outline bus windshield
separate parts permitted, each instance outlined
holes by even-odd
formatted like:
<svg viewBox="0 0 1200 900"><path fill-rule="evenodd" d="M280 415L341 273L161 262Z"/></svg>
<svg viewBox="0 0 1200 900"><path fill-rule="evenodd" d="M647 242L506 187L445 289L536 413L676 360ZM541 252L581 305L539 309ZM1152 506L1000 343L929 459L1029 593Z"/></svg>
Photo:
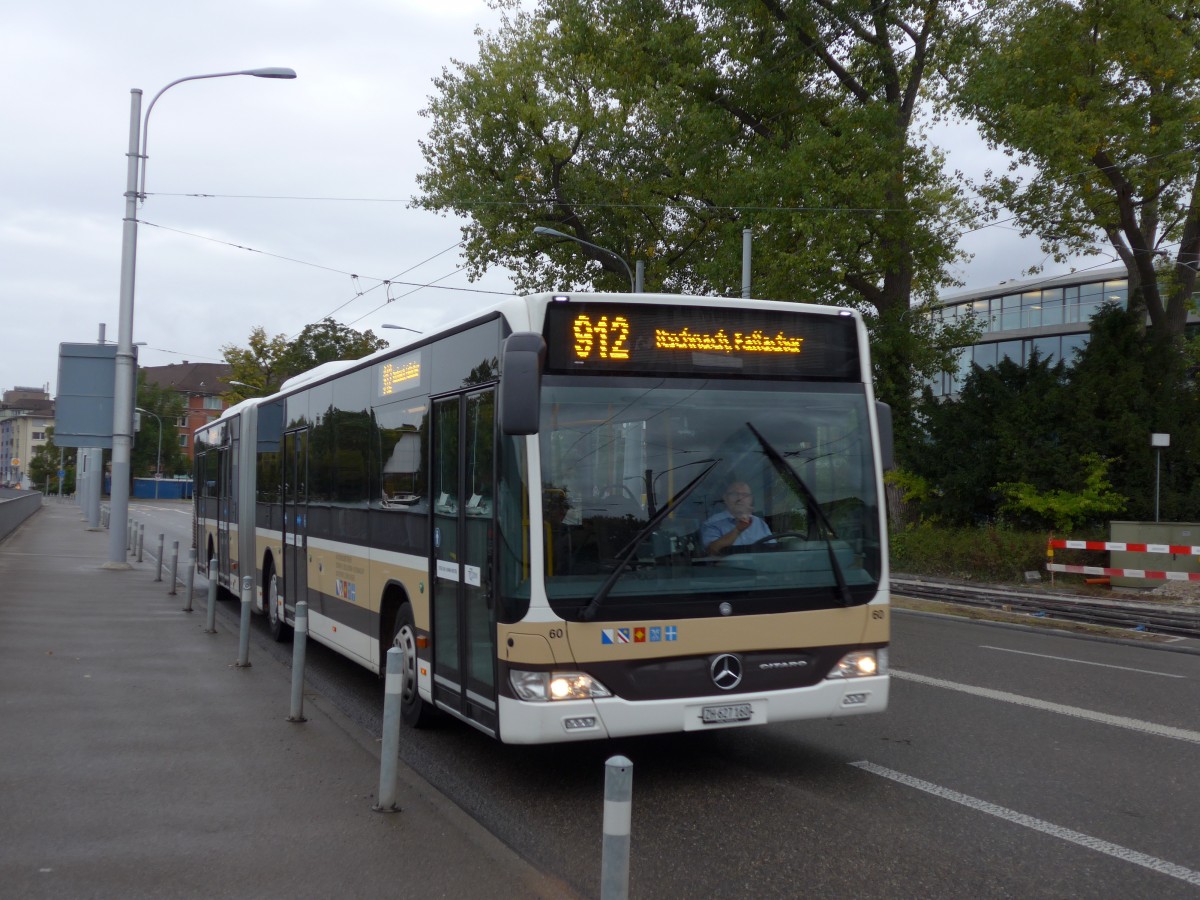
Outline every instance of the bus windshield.
<svg viewBox="0 0 1200 900"><path fill-rule="evenodd" d="M868 602L876 593L881 570L879 499L876 495L866 392L861 384L784 384L744 380L548 378L542 393L541 451L546 593L551 605L563 618L604 620L762 613L833 607Z"/></svg>

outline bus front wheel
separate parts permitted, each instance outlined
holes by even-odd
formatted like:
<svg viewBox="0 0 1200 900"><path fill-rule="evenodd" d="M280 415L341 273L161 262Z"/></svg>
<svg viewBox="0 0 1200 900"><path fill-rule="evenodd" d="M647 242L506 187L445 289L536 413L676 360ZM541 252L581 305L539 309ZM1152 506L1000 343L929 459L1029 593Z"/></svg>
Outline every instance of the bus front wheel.
<svg viewBox="0 0 1200 900"><path fill-rule="evenodd" d="M278 578L274 570L273 564L269 563L266 574L266 594L264 602L268 619L269 632L273 640L280 642L284 641L290 629L286 624L282 598L279 593Z"/></svg>
<svg viewBox="0 0 1200 900"><path fill-rule="evenodd" d="M418 664L415 622L410 603L403 603L397 612L392 646L400 648L403 652L403 663L401 697L401 719L407 726L420 728L428 725L432 718L432 710L420 697L417 678Z"/></svg>

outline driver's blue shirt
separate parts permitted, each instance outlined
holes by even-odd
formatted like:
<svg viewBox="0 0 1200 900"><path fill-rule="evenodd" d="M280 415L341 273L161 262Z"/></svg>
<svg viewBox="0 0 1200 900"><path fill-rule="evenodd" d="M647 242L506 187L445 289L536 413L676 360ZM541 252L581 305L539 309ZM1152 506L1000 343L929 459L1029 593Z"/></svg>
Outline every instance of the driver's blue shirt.
<svg viewBox="0 0 1200 900"><path fill-rule="evenodd" d="M701 527L700 535L702 548L706 550L711 543L734 529L735 525L735 517L727 510L721 510L707 519ZM752 515L750 525L737 537L732 546L745 546L772 535L771 530L761 518Z"/></svg>

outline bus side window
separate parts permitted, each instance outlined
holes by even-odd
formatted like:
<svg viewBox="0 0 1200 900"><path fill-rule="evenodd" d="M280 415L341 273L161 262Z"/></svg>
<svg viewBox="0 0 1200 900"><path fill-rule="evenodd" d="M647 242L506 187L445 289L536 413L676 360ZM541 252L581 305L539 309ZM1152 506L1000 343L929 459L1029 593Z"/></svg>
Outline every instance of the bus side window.
<svg viewBox="0 0 1200 900"><path fill-rule="evenodd" d="M427 433L428 412L425 404L416 405L410 400L375 408L378 427L380 471L378 500L384 508L409 508L424 500L427 478Z"/></svg>

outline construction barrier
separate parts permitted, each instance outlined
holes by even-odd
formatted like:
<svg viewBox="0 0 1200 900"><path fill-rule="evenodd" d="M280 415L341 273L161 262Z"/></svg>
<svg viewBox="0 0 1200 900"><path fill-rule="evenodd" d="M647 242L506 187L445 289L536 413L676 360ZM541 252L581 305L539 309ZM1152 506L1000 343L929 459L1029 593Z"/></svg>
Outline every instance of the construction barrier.
<svg viewBox="0 0 1200 900"><path fill-rule="evenodd" d="M1139 579L1200 582L1200 573L1194 573L1174 571L1056 564L1050 561L1054 556L1054 549L1064 549L1195 556L1200 558L1200 546L1096 541L1082 541L1051 538L1047 544L1047 571L1054 573L1059 572L1104 577L1119 577Z"/></svg>

